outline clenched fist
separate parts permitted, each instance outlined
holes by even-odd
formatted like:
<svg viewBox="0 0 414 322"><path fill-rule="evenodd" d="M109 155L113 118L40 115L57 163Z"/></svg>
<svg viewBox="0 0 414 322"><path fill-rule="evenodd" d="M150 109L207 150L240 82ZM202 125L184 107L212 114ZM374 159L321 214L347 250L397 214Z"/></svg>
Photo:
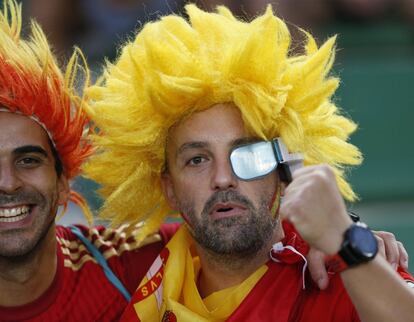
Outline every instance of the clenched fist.
<svg viewBox="0 0 414 322"><path fill-rule="evenodd" d="M343 235L346 229L353 223L347 213L345 205L337 185L334 173L330 167L326 165L311 166L304 167L293 173L293 181L286 187L280 210L281 219L287 219L293 224L304 240L305 240L313 247L328 255L337 253L340 248L343 239Z"/></svg>

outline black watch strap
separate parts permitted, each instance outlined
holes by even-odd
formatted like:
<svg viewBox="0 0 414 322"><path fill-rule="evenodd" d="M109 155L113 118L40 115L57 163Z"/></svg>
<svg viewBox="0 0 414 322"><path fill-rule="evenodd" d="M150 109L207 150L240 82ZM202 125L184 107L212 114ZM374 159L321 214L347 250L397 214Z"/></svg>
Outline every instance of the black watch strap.
<svg viewBox="0 0 414 322"><path fill-rule="evenodd" d="M354 223L348 228L344 234L344 240L338 253L327 258L326 262L329 270L335 272L340 272L350 267L372 260L376 255L378 251L378 245L375 237L371 230L363 223L357 222L359 223Z"/></svg>

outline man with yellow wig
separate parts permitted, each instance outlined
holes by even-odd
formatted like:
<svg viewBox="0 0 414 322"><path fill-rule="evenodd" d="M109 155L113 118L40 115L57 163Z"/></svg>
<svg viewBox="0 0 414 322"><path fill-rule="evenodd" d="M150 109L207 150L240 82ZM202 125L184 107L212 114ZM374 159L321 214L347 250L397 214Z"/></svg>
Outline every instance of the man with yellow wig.
<svg viewBox="0 0 414 322"><path fill-rule="evenodd" d="M80 196L71 191L68 182L80 172L80 166L87 156L91 154L92 148L87 139L89 121L83 109L86 100L76 94L75 86L79 85L75 80L88 82L88 73L85 65L81 64L82 54L77 50L70 60L65 75L61 72L40 27L32 22L30 38L21 38L21 8L13 1L6 1L0 16L0 321L111 321L119 319L129 300L129 293L133 292L164 245L159 235L152 235L143 243L137 243L132 233L125 232L125 226L117 229L107 229L103 227L88 227L79 225L71 228L55 225L55 218L59 205L65 205L69 199L83 206Z"/></svg>
<svg viewBox="0 0 414 322"><path fill-rule="evenodd" d="M185 223L159 255L136 291L123 317L125 321L357 321L409 321L414 295L401 276L412 282L412 277L400 267L400 277L381 256L377 256L378 247L375 237L365 225L353 223L347 214L343 199L354 200L355 195L343 176L346 166L360 164L360 151L346 140L356 127L354 123L340 114L331 98L338 85L338 79L328 75L334 60L335 38L331 38L318 48L313 38L304 31L307 41L302 54L290 54L290 34L284 22L274 16L269 6L265 14L248 23L238 20L225 7L219 7L217 13L207 13L190 4L186 7L189 22L178 16L167 16L156 22L146 24L133 41L125 45L117 62L106 69L104 85L90 88L89 93L95 101L90 113L101 133L94 138L100 150L85 167L87 174L102 185L102 194L106 199L101 215L115 223L143 221L140 239L157 230L167 214L180 213ZM308 278L306 256L310 246L324 252L331 277L329 287L321 292Z"/></svg>

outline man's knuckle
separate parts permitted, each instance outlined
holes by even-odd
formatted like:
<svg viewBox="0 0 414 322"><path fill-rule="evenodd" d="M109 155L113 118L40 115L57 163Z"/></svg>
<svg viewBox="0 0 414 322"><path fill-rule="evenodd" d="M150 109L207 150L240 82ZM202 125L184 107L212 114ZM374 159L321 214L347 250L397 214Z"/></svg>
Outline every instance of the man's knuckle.
<svg viewBox="0 0 414 322"><path fill-rule="evenodd" d="M328 166L330 165L324 164L321 167L321 169L325 174L329 176L333 176L334 174L332 167Z"/></svg>
<svg viewBox="0 0 414 322"><path fill-rule="evenodd" d="M378 244L378 246L383 247L384 247L384 243L385 244L383 239L379 237L376 237Z"/></svg>
<svg viewBox="0 0 414 322"><path fill-rule="evenodd" d="M335 176L332 170L329 166L324 165L316 171L315 170L314 176L314 180L317 184L325 186L325 185L329 185L335 178Z"/></svg>
<svg viewBox="0 0 414 322"><path fill-rule="evenodd" d="M312 178L313 182L313 184L315 184L319 186L324 185L326 183L327 179L326 175L323 171L319 170L317 172L316 170Z"/></svg>
<svg viewBox="0 0 414 322"><path fill-rule="evenodd" d="M393 233L389 232L384 232L383 237L384 235L384 239L385 239L392 242L396 241L395 235Z"/></svg>

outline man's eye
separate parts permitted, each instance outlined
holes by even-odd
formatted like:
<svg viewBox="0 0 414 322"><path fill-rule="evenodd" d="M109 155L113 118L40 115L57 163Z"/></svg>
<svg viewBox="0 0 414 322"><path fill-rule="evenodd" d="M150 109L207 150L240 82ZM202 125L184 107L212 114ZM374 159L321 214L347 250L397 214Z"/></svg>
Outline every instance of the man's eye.
<svg viewBox="0 0 414 322"><path fill-rule="evenodd" d="M33 167L39 165L41 161L38 159L31 157L27 157L23 158L20 158L22 159L18 160L17 164L21 166L28 167Z"/></svg>
<svg viewBox="0 0 414 322"><path fill-rule="evenodd" d="M195 157L194 157L188 160L187 163L188 165L192 165L193 166L198 165L202 163L207 159L201 156L197 156Z"/></svg>

